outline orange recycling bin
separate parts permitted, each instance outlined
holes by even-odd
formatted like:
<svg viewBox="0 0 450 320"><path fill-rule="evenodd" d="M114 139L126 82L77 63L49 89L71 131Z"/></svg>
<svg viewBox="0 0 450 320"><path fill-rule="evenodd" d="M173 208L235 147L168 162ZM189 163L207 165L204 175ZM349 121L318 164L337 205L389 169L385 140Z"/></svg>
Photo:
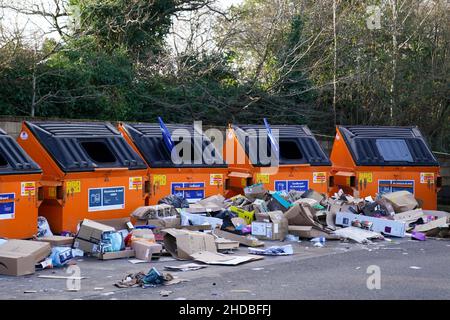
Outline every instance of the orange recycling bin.
<svg viewBox="0 0 450 320"><path fill-rule="evenodd" d="M23 239L30 238L37 234L38 224L38 208L41 202L42 192L40 188L41 170L37 163L33 161L17 143L15 140L0 129L0 238L8 238Z"/></svg>
<svg viewBox="0 0 450 320"><path fill-rule="evenodd" d="M24 122L17 142L37 161L43 171L42 183L44 190L44 199L39 209L39 214L47 218L53 232L58 233L65 231L76 232L78 223L85 218L94 220L122 218L129 217L132 211L138 207L144 205L146 196L146 165L142 158L130 147L117 129L111 123L75 122Z"/></svg>
<svg viewBox="0 0 450 320"><path fill-rule="evenodd" d="M147 205L157 204L160 199L170 195L177 195L185 199L190 203L194 203L206 197L218 194L227 195L226 187L228 176L228 167L220 153L202 131L196 130L193 125L169 124L165 125L160 119L160 123L119 123L119 129L125 138L145 160L148 166L148 173L150 184L150 194L147 200ZM179 145L182 142L191 152L184 157L184 149ZM173 159L172 150L176 151L179 158ZM177 145L176 149L171 149L171 144ZM196 143L194 139L201 139Z"/></svg>
<svg viewBox="0 0 450 320"><path fill-rule="evenodd" d="M335 187L330 191L335 192L340 188L347 193L362 197L370 196L374 197L378 194L406 190L414 194L416 198L421 200L423 209L435 210L437 206L437 195L442 183L439 171L439 164L430 149L420 131L417 127L361 126L338 126L332 150L331 157L335 179Z"/></svg>
<svg viewBox="0 0 450 320"><path fill-rule="evenodd" d="M311 189L321 193L327 194L330 181L331 162L307 126L297 125L278 125L270 127L267 123L266 126L260 125L230 125L226 134L226 143L224 148L225 158L230 167L230 188L241 192L244 187L257 183L262 183L267 190L288 192L294 190L302 192Z"/></svg>

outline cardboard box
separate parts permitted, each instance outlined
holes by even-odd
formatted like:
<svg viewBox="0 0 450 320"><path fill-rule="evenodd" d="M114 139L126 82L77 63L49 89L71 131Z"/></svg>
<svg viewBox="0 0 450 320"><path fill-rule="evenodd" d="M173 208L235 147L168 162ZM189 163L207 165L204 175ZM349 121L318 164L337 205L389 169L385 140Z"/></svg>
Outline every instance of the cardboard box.
<svg viewBox="0 0 450 320"><path fill-rule="evenodd" d="M53 235L54 236L50 236L38 238L34 241L46 242L51 243L49 244L53 247L58 246L72 246L74 241L74 237L69 237Z"/></svg>
<svg viewBox="0 0 450 320"><path fill-rule="evenodd" d="M219 238L215 239L216 246L218 251L223 250L231 250L239 248L239 244L240 245L238 241L235 241L223 238Z"/></svg>
<svg viewBox="0 0 450 320"><path fill-rule="evenodd" d="M391 203L396 213L397 212L403 212L407 211L412 210L418 207L419 205L415 198L414 199L414 195L407 191L403 190L404 191L399 191L391 193L387 193L382 195L382 198L387 200L387 201Z"/></svg>
<svg viewBox="0 0 450 320"><path fill-rule="evenodd" d="M319 203L323 201L325 198L326 197L322 194L313 190L314 189L309 189L303 193L301 197L304 198L306 198L313 199Z"/></svg>
<svg viewBox="0 0 450 320"><path fill-rule="evenodd" d="M281 204L281 209L279 209L283 212L287 211L289 208L293 206L293 204L282 196L280 192L275 192L271 194L272 198L272 200L275 200L280 206ZM270 201L268 207L270 210L270 205L273 204L273 201ZM271 210L274 211L276 210Z"/></svg>
<svg viewBox="0 0 450 320"><path fill-rule="evenodd" d="M4 275L17 276L21 276L35 273L35 266L36 262L33 256L21 253L9 252L0 252L0 274Z"/></svg>
<svg viewBox="0 0 450 320"><path fill-rule="evenodd" d="M270 222L270 217L268 213L269 212L259 212L255 213L255 221L260 222Z"/></svg>
<svg viewBox="0 0 450 320"><path fill-rule="evenodd" d="M149 229L136 229L132 231L131 242L142 240L143 241L155 243L155 237L153 232Z"/></svg>
<svg viewBox="0 0 450 320"><path fill-rule="evenodd" d="M194 204L190 204L188 209L187 207L185 210L184 208L185 212L192 213L204 213L217 212L222 211L225 207L225 203L224 205L225 198L221 195L216 195L201 200Z"/></svg>
<svg viewBox="0 0 450 320"><path fill-rule="evenodd" d="M80 226L78 233L75 238L74 243L74 247L82 250L86 253L96 253L98 250L98 246L102 239L102 234L105 232L115 232L116 230L115 228L110 226L87 219L84 219Z"/></svg>
<svg viewBox="0 0 450 320"><path fill-rule="evenodd" d="M129 218L120 218L116 219L98 220L94 221L104 225L112 227L117 231L122 230L126 230L130 231L134 229L134 227Z"/></svg>
<svg viewBox="0 0 450 320"><path fill-rule="evenodd" d="M158 254L160 253L162 249L162 245L154 243L151 243L147 241L141 241L137 240L139 241L133 241L132 246L133 250L135 251L135 255L136 259L142 260L150 262L153 254Z"/></svg>
<svg viewBox="0 0 450 320"><path fill-rule="evenodd" d="M252 222L252 235L262 240L278 240L283 241L288 232L288 222L281 211L276 211L272 212L268 212L267 215L269 219L263 222Z"/></svg>
<svg viewBox="0 0 450 320"><path fill-rule="evenodd" d="M261 241L257 239L251 239L247 236L243 236L232 233L218 229L215 229L213 232L215 235L223 238L238 242L242 245L249 247L257 247L264 246L264 242Z"/></svg>
<svg viewBox="0 0 450 320"><path fill-rule="evenodd" d="M263 184L254 184L256 185L249 186L244 188L244 193L247 198L252 199L263 199L265 198L267 194L267 189L266 191Z"/></svg>
<svg viewBox="0 0 450 320"><path fill-rule="evenodd" d="M109 260L126 258L130 258L135 256L135 251L132 249L128 248L126 249L121 251L111 252L99 253L95 255L98 259L103 260Z"/></svg>
<svg viewBox="0 0 450 320"><path fill-rule="evenodd" d="M217 252L215 243L215 239L213 235L199 232L185 230L179 229L166 229L164 237L164 246L167 251L174 257L178 259L183 260L191 259L191 254L201 251Z"/></svg>
<svg viewBox="0 0 450 320"><path fill-rule="evenodd" d="M199 252L193 254L192 256L194 260L207 264L214 265L223 265L234 266L245 263L253 261L261 260L265 257L253 255L240 256L232 255L227 255L219 253L207 252L203 251Z"/></svg>
<svg viewBox="0 0 450 320"><path fill-rule="evenodd" d="M135 224L136 226L145 225L153 225L158 228L164 229L165 228L177 228L181 226L181 218L179 217L166 217L164 218L155 219L143 220L137 220Z"/></svg>
<svg viewBox="0 0 450 320"><path fill-rule="evenodd" d="M50 243L44 242L21 240L10 240L1 246L0 247L0 274L18 276L35 273L35 264L36 264L49 256L51 252L51 248Z"/></svg>
<svg viewBox="0 0 450 320"><path fill-rule="evenodd" d="M333 239L338 240L339 238L338 236L331 234L328 233L321 230L317 230L317 229L311 226L294 226L294 225L288 227L288 233L299 237L302 238L311 239L309 238L323 237L327 239Z"/></svg>
<svg viewBox="0 0 450 320"><path fill-rule="evenodd" d="M431 235L433 230L435 229L442 228L446 228L449 226L447 222L447 217L442 217L424 224L415 226L414 231L418 232L422 232L426 234L427 235Z"/></svg>
<svg viewBox="0 0 450 320"><path fill-rule="evenodd" d="M172 216L176 216L177 215L177 211L176 210L173 206L166 204L158 204L160 205L145 206L135 209L131 215L134 218L140 220L158 219L160 218Z"/></svg>
<svg viewBox="0 0 450 320"><path fill-rule="evenodd" d="M288 221L289 225L310 226L315 227L320 230L324 230L322 224L320 224L315 216L315 210L307 203L297 203L287 211L284 215Z"/></svg>
<svg viewBox="0 0 450 320"><path fill-rule="evenodd" d="M406 231L407 225L404 221L400 221L390 220L386 219L354 214L349 212L338 212L336 215L336 224L348 227L352 226L352 222L356 220L363 222L367 221L373 223L372 226L371 231L382 233L386 235L394 236L399 237L404 237Z"/></svg>

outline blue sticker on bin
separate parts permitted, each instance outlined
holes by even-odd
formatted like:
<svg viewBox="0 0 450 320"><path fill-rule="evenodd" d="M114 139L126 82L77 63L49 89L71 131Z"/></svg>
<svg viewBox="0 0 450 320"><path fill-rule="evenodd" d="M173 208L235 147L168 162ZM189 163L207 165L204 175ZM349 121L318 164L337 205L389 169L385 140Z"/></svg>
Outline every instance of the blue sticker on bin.
<svg viewBox="0 0 450 320"><path fill-rule="evenodd" d="M399 191L404 191L402 190L408 191L413 194L414 194L414 181L412 180L378 180L378 193L381 194Z"/></svg>
<svg viewBox="0 0 450 320"><path fill-rule="evenodd" d="M125 208L125 187L109 187L107 188L101 188L89 189L89 211L98 211L117 210Z"/></svg>
<svg viewBox="0 0 450 320"><path fill-rule="evenodd" d="M205 198L205 183L203 182L188 183L184 182L171 183L171 192L172 194L185 199L189 202L195 202L204 198Z"/></svg>
<svg viewBox="0 0 450 320"><path fill-rule="evenodd" d="M7 194L0 194L0 220L10 219L14 219L15 215L15 195L14 193L11 193Z"/></svg>
<svg viewBox="0 0 450 320"><path fill-rule="evenodd" d="M308 190L309 182L308 180L276 180L274 183L274 187L275 191L284 191L288 192L292 190L299 191L306 191Z"/></svg>

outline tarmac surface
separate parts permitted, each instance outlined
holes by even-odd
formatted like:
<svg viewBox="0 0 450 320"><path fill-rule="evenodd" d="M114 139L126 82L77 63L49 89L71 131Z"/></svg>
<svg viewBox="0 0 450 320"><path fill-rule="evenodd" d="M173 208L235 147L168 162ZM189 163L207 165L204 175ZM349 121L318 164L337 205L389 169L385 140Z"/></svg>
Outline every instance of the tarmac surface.
<svg viewBox="0 0 450 320"><path fill-rule="evenodd" d="M0 276L0 299L36 299L69 300L73 299L92 300L98 299L105 300L137 299L162 300L212 300L233 299L237 300L320 299L450 299L450 241L429 239L423 242L405 239L392 239L392 241L378 241L370 245L365 245L339 241L327 241L324 248L313 247L311 242L307 241L283 243L266 241L266 246L281 244L293 244L295 254L291 256L267 257L263 260L236 266L210 266L200 270L184 272L169 272L173 275L190 281L167 286L162 286L151 288L118 288L113 285L130 273L142 271L147 272L152 266L164 272L164 266L185 264L193 261L178 261L168 257L161 257L159 261L133 265L127 259L104 261L86 257L76 259L82 278L80 291L67 291L67 279L40 279L38 275L71 276L66 268L39 271L32 275L21 277ZM379 289L368 289L367 284L377 287L378 271L374 275L372 270L379 271ZM159 295L162 290L173 291L167 298ZM247 254L247 248L241 247L235 254Z"/></svg>

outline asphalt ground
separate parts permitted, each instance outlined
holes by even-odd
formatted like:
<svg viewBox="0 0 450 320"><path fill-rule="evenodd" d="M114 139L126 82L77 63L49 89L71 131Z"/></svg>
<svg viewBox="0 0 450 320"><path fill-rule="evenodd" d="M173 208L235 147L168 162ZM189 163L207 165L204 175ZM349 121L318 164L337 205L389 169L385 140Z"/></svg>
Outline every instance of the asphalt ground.
<svg viewBox="0 0 450 320"><path fill-rule="evenodd" d="M266 241L266 246L292 244L295 255L287 256L266 257L262 260L236 266L210 266L201 270L182 272L169 272L174 276L188 281L172 285L147 288L118 288L113 285L128 274L142 271L146 273L153 267L164 272L164 266L180 265L191 261L178 261L166 256L149 263L133 264L126 259L103 261L88 257L75 259L82 278L79 291L68 291L67 279L46 279L37 277L43 275L70 276L67 268L42 270L32 275L20 277L0 276L0 299L91 300L125 300L130 299L147 300L241 300L312 299L316 300L337 299L450 299L450 241L429 239L425 241L419 241L393 238L392 241L378 241L370 245L363 245L350 242L334 241L327 241L324 248L313 247L311 242L304 240L300 242L274 242ZM247 254L247 248L241 247L235 254ZM170 291L169 295L165 297L161 295L161 290Z"/></svg>

